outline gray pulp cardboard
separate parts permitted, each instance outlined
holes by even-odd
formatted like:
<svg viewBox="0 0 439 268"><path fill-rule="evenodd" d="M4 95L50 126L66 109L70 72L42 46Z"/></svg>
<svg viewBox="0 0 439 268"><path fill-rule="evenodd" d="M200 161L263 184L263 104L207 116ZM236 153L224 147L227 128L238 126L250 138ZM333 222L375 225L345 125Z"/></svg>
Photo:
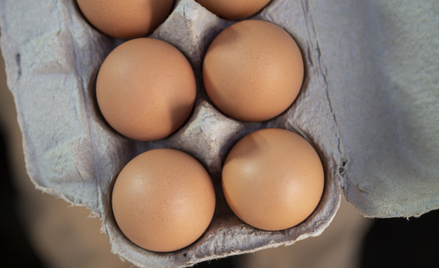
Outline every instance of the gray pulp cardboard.
<svg viewBox="0 0 439 268"><path fill-rule="evenodd" d="M18 113L18 121L23 132L26 166L31 179L37 188L76 205L85 206L103 220L102 230L109 236L113 252L140 267L185 267L202 261L284 245L319 234L330 224L339 206L342 191L363 215L370 217L406 217L417 216L439 207L439 37L437 30L439 23L439 6L436 0L414 1L375 0L364 2L349 0L314 1L310 0L274 0L255 18L272 22L286 30L298 43L305 61L306 77L299 97L286 112L274 119L261 123L245 123L236 121L221 114L207 98L201 79L201 65L206 48L218 33L233 23L220 19L192 0L178 1L171 15L152 35L177 47L190 61L197 77L198 97L193 114L183 128L169 138L153 142L140 142L127 139L114 132L103 119L98 110L95 97L95 79L102 61L122 41L103 36L85 21L73 0L21 1L5 0L0 2L1 45L6 64L8 85L14 96ZM205 234L191 246L173 253L153 253L138 247L125 238L118 228L112 215L110 201L112 185L118 173L129 160L146 150L163 147L179 149L197 158L212 175L218 199L214 219ZM326 180L323 198L315 212L300 225L284 231L268 232L255 229L239 221L225 203L220 187L221 165L228 151L242 136L265 127L281 127L301 134L316 148L324 164Z"/></svg>

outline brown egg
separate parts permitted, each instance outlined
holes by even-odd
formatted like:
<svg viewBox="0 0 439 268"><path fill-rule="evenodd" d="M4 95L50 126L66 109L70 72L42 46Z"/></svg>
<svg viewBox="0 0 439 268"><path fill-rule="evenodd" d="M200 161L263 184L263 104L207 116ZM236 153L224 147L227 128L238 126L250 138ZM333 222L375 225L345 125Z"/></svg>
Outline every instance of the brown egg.
<svg viewBox="0 0 439 268"><path fill-rule="evenodd" d="M324 173L321 161L317 153L307 141L295 133L281 129L264 129L252 133L244 137L232 148L225 161L222 174L222 182L224 194L228 204L233 211L241 220L258 229L274 231L290 228L300 223L310 216L319 203L323 192L324 184Z"/></svg>
<svg viewBox="0 0 439 268"><path fill-rule="evenodd" d="M97 78L96 90L98 105L107 122L117 131L127 137L138 140L154 140L163 138L171 134L183 125L190 115L195 102L196 94L196 83L192 67L182 53L170 44L156 39L146 38L132 40L124 43L111 52L102 65Z"/></svg>
<svg viewBox="0 0 439 268"><path fill-rule="evenodd" d="M110 36L123 39L129 39L146 36L158 27L167 17L171 11L175 0L132 0L128 1L124 0L76 0L80 9L89 22L99 30L104 33Z"/></svg>
<svg viewBox="0 0 439 268"><path fill-rule="evenodd" d="M303 81L304 71L302 56L297 45L290 35L276 25L265 21L250 20L237 23L227 28L216 37L206 52L203 67L203 75L204 83L207 93L214 104L220 111L233 118L243 121L264 121L272 118L282 113L293 103L299 92Z"/></svg>
<svg viewBox="0 0 439 268"><path fill-rule="evenodd" d="M119 227L126 237L139 246L150 251L163 252L174 251L186 247L195 241L205 232L213 217L215 206L215 195L213 185L209 175L202 165L197 160L185 153L170 149L156 149L139 155L127 164L120 173L115 183L112 198L112 206L115 219Z"/></svg>
<svg viewBox="0 0 439 268"><path fill-rule="evenodd" d="M256 14L266 6L272 0L214 0L195 0L207 9L220 17L231 20L239 20L244 19Z"/></svg>

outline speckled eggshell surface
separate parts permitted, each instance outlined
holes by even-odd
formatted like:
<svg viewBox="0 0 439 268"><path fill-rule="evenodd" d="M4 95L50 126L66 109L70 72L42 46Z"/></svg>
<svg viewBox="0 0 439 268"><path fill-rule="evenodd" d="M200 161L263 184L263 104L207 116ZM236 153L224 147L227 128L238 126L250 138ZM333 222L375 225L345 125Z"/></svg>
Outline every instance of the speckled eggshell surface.
<svg viewBox="0 0 439 268"><path fill-rule="evenodd" d="M274 118L286 110L293 103L300 91L303 81L304 71L301 53L296 43L290 35L281 28L272 23L256 20L247 20L236 23L222 31L211 43L205 55L203 66L203 79L207 94L218 109L227 115L237 120L253 122L264 121Z"/></svg>
<svg viewBox="0 0 439 268"><path fill-rule="evenodd" d="M151 141L164 138L174 133L186 122L191 113L195 103L196 95L196 80L191 66L185 57L178 49L163 41L151 38L138 38L124 43L113 50L104 61L97 76L96 91L98 106L106 121L118 132L127 137L137 140Z"/></svg>
<svg viewBox="0 0 439 268"><path fill-rule="evenodd" d="M117 223L123 233L134 243L145 249L158 252L169 252L181 249L196 241L205 231L211 222L215 208L215 194L211 178L203 166L195 159L189 155L178 150L166 149L158 149L148 151L136 157L127 164L117 177L112 194L112 208Z"/></svg>
<svg viewBox="0 0 439 268"><path fill-rule="evenodd" d="M258 229L273 231L288 229L302 222L315 210L322 196L324 185L324 171L320 158L312 146L304 139L297 134L283 129L269 128L252 132L237 142L227 156L224 165L222 175L222 188L228 204L233 211L241 220Z"/></svg>
<svg viewBox="0 0 439 268"><path fill-rule="evenodd" d="M99 30L110 36L123 39L129 39L146 36L156 29L167 17L171 11L175 0L93 0L76 0L81 11L88 21Z"/></svg>
<svg viewBox="0 0 439 268"><path fill-rule="evenodd" d="M29 176L38 189L77 205L83 206L102 219L102 231L109 236L113 252L139 267L185 267L204 261L280 246L289 245L306 238L318 235L330 224L338 208L342 192L363 215L370 217L412 217L439 208L439 138L439 87L437 81L439 70L439 40L435 35L439 21L436 0L413 1L399 0L330 0L324 1L272 0L254 19L261 19L278 25L294 38L302 53L305 74L302 89L293 105L277 118L261 123L244 123L225 116L214 107L207 96L202 80L202 60L212 40L233 22L221 19L193 0L180 0L167 19L150 35L176 47L185 55L194 69L198 94L193 112L182 128L168 138L152 142L134 141L115 133L100 114L95 97L97 73L106 56L121 42L99 32L86 21L73 0L36 1L32 0L2 0L0 6L1 46L6 65L8 87L13 94L18 112L18 122L22 130L25 159ZM194 244L172 253L158 253L142 249L131 242L122 234L113 218L110 198L113 183L125 164L138 155L148 150L165 147L181 150L196 158L211 175L217 198L215 214L207 230ZM321 201L314 212L301 224L283 231L269 232L252 228L238 219L225 202L220 183L222 163L233 145L245 135L263 128L281 128L298 133L313 146L321 158L325 174L325 185Z"/></svg>
<svg viewBox="0 0 439 268"><path fill-rule="evenodd" d="M200 4L215 14L222 18L230 20L239 20L247 18L254 15L265 7L271 0L210 0L195 0Z"/></svg>

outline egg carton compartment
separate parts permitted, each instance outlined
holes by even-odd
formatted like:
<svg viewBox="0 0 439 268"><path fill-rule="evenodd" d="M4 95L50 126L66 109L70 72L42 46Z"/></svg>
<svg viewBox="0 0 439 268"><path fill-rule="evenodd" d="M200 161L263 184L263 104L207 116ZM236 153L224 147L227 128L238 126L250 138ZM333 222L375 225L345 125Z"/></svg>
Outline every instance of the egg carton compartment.
<svg viewBox="0 0 439 268"><path fill-rule="evenodd" d="M437 79L431 78L433 73L439 73L438 64L423 72L415 72L399 65L399 55L412 49L401 44L395 51L392 42L401 32L412 34L409 44L416 44L424 35L417 36L409 25L395 26L387 21L401 16L416 25L439 25L439 20L428 11L428 1L409 10L397 7L396 1L371 1L364 3L348 0L337 0L316 3L306 0L274 0L259 14L252 18L270 21L286 30L300 46L305 66L305 80L298 98L288 110L274 119L260 123L244 123L228 118L214 107L205 93L201 73L204 54L214 37L233 22L222 20L192 0L178 0L172 14L151 36L175 45L188 59L196 74L198 94L194 111L186 124L169 138L152 142L141 142L128 139L116 133L104 120L97 107L95 89L97 72L104 59L121 41L104 36L87 23L73 0L56 0L40 2L7 0L0 3L1 44L5 60L9 86L14 96L18 113L18 121L23 133L26 165L31 179L38 189L65 200L74 205L85 206L102 219L102 231L109 236L113 252L140 267L183 267L207 260L290 244L305 238L318 235L330 224L339 206L342 191L363 215L370 217L408 217L439 208L439 138L439 100ZM200 161L212 176L217 196L217 205L213 221L203 236L187 248L171 253L154 253L132 244L118 229L111 211L111 191L115 178L127 162L140 153L155 148L174 148L188 153ZM325 188L321 202L312 215L298 226L283 231L269 232L255 229L239 220L228 207L222 194L220 178L222 164L229 150L240 138L256 130L270 127L278 127L299 133L312 144L321 157L325 172ZM423 57L438 60L439 41L435 38L425 49ZM407 84L395 82L395 78L407 79ZM414 14L425 10L420 21ZM409 86L418 80L417 88ZM427 18L431 23L421 22Z"/></svg>

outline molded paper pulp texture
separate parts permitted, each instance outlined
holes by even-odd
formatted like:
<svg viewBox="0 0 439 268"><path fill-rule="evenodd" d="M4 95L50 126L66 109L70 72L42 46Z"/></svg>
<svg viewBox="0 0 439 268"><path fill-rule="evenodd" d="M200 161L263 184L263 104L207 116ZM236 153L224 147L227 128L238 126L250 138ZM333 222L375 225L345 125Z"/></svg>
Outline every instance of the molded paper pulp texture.
<svg viewBox="0 0 439 268"><path fill-rule="evenodd" d="M419 215L439 207L439 34L439 6L437 1L381 0L362 1L346 0L315 1L311 0L275 0L254 18L270 21L285 29L297 42L302 52L306 68L306 77L299 97L289 110L275 119L262 123L241 123L219 113L206 96L201 77L202 58L209 44L218 33L232 23L220 19L192 0L179 1L172 14L151 36L171 43L184 53L194 68L198 83L198 99L192 116L182 129L167 139L154 142L136 142L123 137L113 131L99 113L95 97L95 79L101 63L112 49L121 42L105 36L92 28L82 16L73 0L2 0L0 4L1 44L7 68L8 84L15 98L19 121L23 134L27 169L32 180L39 189L77 205L85 206L103 220L102 230L109 235L113 252L141 267L170 267L189 266L200 261L289 244L307 237L319 235L330 223L338 209L342 188L348 200L366 217L407 217ZM119 230L112 215L110 201L112 185L118 173L127 162L143 151L161 147L175 148L187 152L201 161L212 175L218 198L217 209L211 226L195 244L174 253L154 253L141 249L127 240ZM277 232L267 232L254 229L238 220L226 205L220 186L221 164L233 144L246 134L264 127L279 127L298 132L311 142L321 156L326 172L326 181L323 199L313 215L297 227Z"/></svg>

